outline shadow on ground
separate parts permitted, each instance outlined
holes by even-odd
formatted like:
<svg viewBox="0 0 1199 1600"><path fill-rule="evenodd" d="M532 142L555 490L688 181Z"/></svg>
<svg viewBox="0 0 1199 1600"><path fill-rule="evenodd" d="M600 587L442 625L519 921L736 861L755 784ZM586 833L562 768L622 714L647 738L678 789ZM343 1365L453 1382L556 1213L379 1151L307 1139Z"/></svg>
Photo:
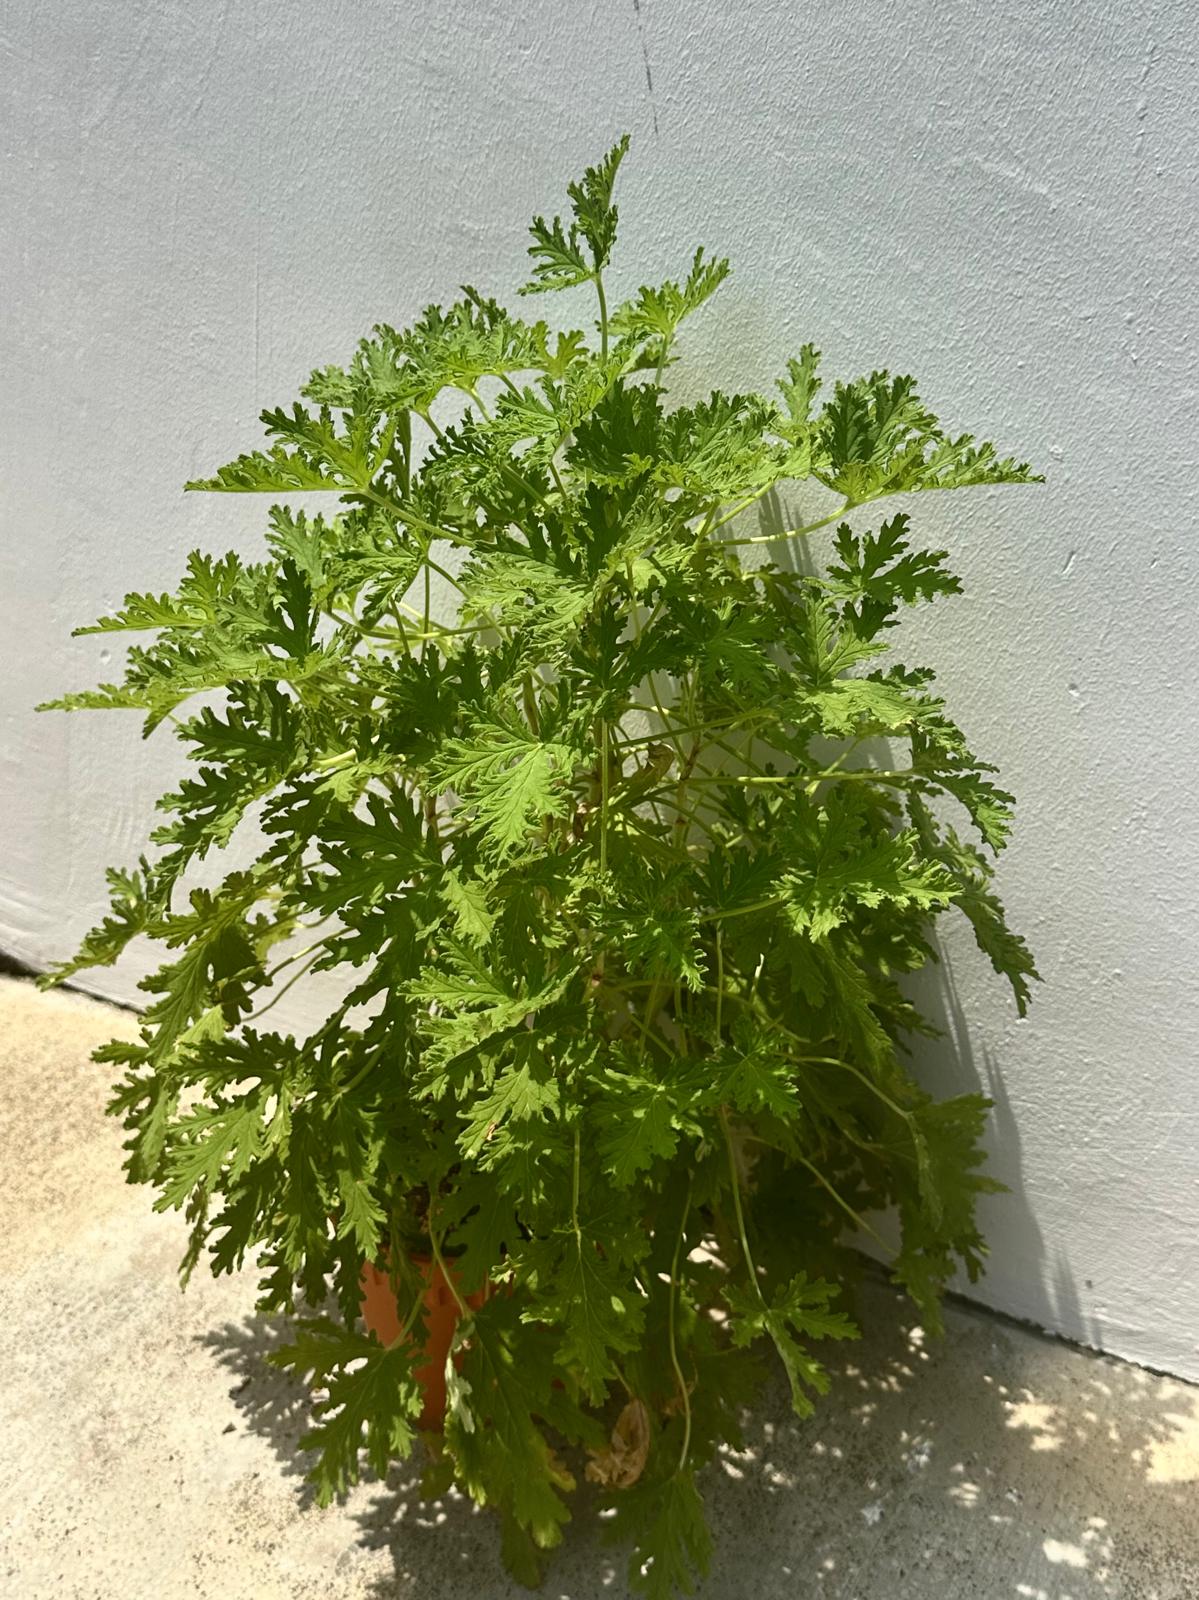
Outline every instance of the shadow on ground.
<svg viewBox="0 0 1199 1600"><path fill-rule="evenodd" d="M824 1596L831 1600L960 1600L1191 1600L1199 1590L1199 1395L1180 1384L1063 1345L960 1306L949 1306L945 1340L928 1339L908 1306L879 1279L863 1285L864 1341L832 1357L833 1391L806 1424L789 1417L784 1383L773 1384L748 1426L744 1453L725 1452L706 1475L705 1493L717 1540L713 1572L702 1593L713 1598ZM419 1496L420 1463L399 1464L382 1484L363 1485L350 1502L363 1547L388 1558L370 1566L367 1594L374 1600L411 1595L519 1595L498 1570L498 1531L492 1519L455 1494L427 1504ZM307 1395L262 1359L289 1336L283 1319L254 1319L209 1335L205 1341L238 1379L232 1394L250 1426L268 1439L302 1501L308 1498L299 1440L307 1421ZM544 1593L567 1600L628 1592L623 1554L606 1545L584 1489L563 1549L556 1554Z"/></svg>

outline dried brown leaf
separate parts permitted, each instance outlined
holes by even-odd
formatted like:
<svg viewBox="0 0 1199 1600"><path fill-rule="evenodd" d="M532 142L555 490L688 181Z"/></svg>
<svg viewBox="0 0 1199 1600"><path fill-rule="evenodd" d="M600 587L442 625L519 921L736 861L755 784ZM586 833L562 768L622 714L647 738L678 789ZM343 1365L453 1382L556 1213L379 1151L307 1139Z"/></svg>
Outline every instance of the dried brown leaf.
<svg viewBox="0 0 1199 1600"><path fill-rule="evenodd" d="M650 1431L648 1411L641 1400L633 1398L623 1408L611 1433L609 1447L602 1451L592 1453L585 1474L588 1481L612 1488L628 1488L637 1481L645 1467L650 1447Z"/></svg>

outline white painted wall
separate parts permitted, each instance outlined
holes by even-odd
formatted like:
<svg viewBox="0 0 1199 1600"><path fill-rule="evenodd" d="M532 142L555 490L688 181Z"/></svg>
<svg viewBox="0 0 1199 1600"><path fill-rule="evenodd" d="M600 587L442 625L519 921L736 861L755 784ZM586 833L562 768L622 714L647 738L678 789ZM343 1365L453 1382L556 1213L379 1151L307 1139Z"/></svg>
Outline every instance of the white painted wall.
<svg viewBox="0 0 1199 1600"><path fill-rule="evenodd" d="M968 596L928 614L928 649L968 730L1024 801L1002 884L1015 920L1034 941L1047 982L1022 1024L966 938L950 942L950 985L929 992L955 1026L965 1074L995 1094L994 1167L1015 1192L986 1206L994 1260L982 1299L1114 1352L1199 1378L1199 1180L1195 1062L1199 1051L1195 681L1199 668L1196 401L1198 35L1191 0L970 4L963 0L614 0L608 4L466 0L457 5L109 0L63 5L8 2L0 10L3 70L2 593L0 947L38 966L67 953L103 906L101 868L137 853L151 800L177 766L171 740L141 744L134 717L33 718L31 704L103 671L106 642L66 636L135 587L166 587L191 546L253 548L265 506L260 500L184 497L179 486L255 441L260 407L289 399L311 366L342 358L375 319L400 322L465 279L504 294L523 274L523 224L627 126L636 140L621 183L624 283L678 269L698 240L733 254L736 275L689 343L715 383L764 385L807 337L822 343L832 370L915 369L946 418L1034 456L1051 475L1047 488L917 500L918 524L953 550ZM128 999L136 972L95 976L96 991Z"/></svg>

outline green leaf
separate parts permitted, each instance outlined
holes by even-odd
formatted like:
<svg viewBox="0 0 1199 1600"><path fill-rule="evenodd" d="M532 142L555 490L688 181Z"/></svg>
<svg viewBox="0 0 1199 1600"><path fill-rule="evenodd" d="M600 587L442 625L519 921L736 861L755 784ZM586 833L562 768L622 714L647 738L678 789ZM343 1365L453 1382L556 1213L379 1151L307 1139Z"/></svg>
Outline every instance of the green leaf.
<svg viewBox="0 0 1199 1600"><path fill-rule="evenodd" d="M569 802L568 784L578 757L572 748L561 742L543 740L513 724L495 721L474 723L469 738L448 741L430 769L438 788L455 790L459 807L473 812L487 849L502 857L524 843L545 817L565 816Z"/></svg>
<svg viewBox="0 0 1199 1600"><path fill-rule="evenodd" d="M689 873L679 865L664 872L641 860L622 865L614 877L620 895L597 903L592 915L611 931L628 973L649 982L680 983L693 990L701 990L706 983L707 959L700 938L700 923Z"/></svg>
<svg viewBox="0 0 1199 1600"><path fill-rule="evenodd" d="M318 1504L326 1506L360 1479L360 1456L365 1452L371 1471L382 1478L391 1459L409 1456L416 1437L413 1425L423 1406L423 1397L412 1370L418 1355L412 1344L399 1342L386 1348L369 1338L322 1319L301 1321L295 1342L268 1355L269 1362L327 1390L327 1397L316 1404L317 1425L300 1440L304 1448L317 1452L317 1458L307 1477L315 1485Z"/></svg>
<svg viewBox="0 0 1199 1600"><path fill-rule="evenodd" d="M333 1163L341 1209L337 1231L339 1237L350 1238L361 1258L367 1262L375 1259L388 1216L376 1193L382 1139L374 1114L342 1096L336 1103L330 1122Z"/></svg>
<svg viewBox="0 0 1199 1600"><path fill-rule="evenodd" d="M670 1160L677 1147L681 1117L676 1092L669 1084L631 1071L619 1072L607 1070L603 1083L604 1093L598 1104L599 1152L604 1171L618 1187L627 1188L636 1181L639 1174L652 1168L656 1162Z"/></svg>
<svg viewBox="0 0 1199 1600"><path fill-rule="evenodd" d="M978 945L998 974L1009 980L1020 1016L1025 1016L1031 996L1030 983L1041 980L1028 944L1007 925L1002 903L990 887L992 869L979 851L960 840L952 829L939 830L926 806L914 795L908 803L922 850L952 874L956 884L955 903L970 922Z"/></svg>
<svg viewBox="0 0 1199 1600"><path fill-rule="evenodd" d="M837 564L829 569L831 593L845 601L842 614L859 637L872 640L881 629L893 627L900 602L906 604L961 592L961 582L944 568L947 551L911 551L908 535L911 519L901 513L882 525L878 534L856 535L847 524L841 524L836 535Z"/></svg>
<svg viewBox="0 0 1199 1600"><path fill-rule="evenodd" d="M530 1535L538 1549L549 1549L561 1542L562 1528L570 1516L562 1496L574 1486L572 1478L553 1453L540 1418L559 1420L566 1428L576 1421L565 1401L555 1404L550 1394L554 1368L548 1358L544 1331L520 1326L514 1302L499 1295L458 1326L454 1347L461 1353L461 1371L446 1420L446 1441L456 1460L460 1481L477 1502L494 1504Z"/></svg>
<svg viewBox="0 0 1199 1600"><path fill-rule="evenodd" d="M798 359L791 358L787 364L787 377L777 383L787 408L788 422L785 431L787 437L799 441L807 438L810 430L812 406L822 382L818 374L820 352L811 343L803 345Z"/></svg>
<svg viewBox="0 0 1199 1600"><path fill-rule="evenodd" d="M937 420L918 397L914 378L878 371L849 383L838 383L819 417L818 430L822 464L816 475L855 505L891 493L987 483L1023 483L1040 481L1027 464L1000 457L992 444L976 445L969 434L953 440L942 432Z"/></svg>
<svg viewBox="0 0 1199 1600"><path fill-rule="evenodd" d="M469 1119L460 1142L467 1159L477 1159L485 1144L503 1127L508 1118L520 1122L556 1116L559 1105L559 1086L543 1059L505 1070L498 1078L491 1092L477 1101L463 1116Z"/></svg>
<svg viewBox="0 0 1199 1600"><path fill-rule="evenodd" d="M550 224L542 216L536 216L529 227L533 242L528 252L533 261L533 279L521 287L519 293L526 294L576 287L593 279L593 269L584 255L579 231L575 223L565 229L561 219L556 216Z"/></svg>
<svg viewBox="0 0 1199 1600"><path fill-rule="evenodd" d="M520 980L499 974L481 952L446 938L440 966L428 966L406 984L406 993L424 1009L421 1026L431 1042L424 1053L422 1080L426 1092L437 1097L450 1088L444 1068L457 1057L477 1049L487 1041L535 1021L539 1012L554 1005L574 981L577 970L569 965L546 974L539 985L527 975Z"/></svg>
<svg viewBox="0 0 1199 1600"><path fill-rule="evenodd" d="M259 1096L255 1095L231 1105L200 1109L179 1120L173 1129L174 1139L162 1192L154 1208L161 1210L182 1206L196 1187L215 1188L225 1176L232 1183L244 1175L260 1154L263 1132L263 1111Z"/></svg>
<svg viewBox="0 0 1199 1600"><path fill-rule="evenodd" d="M476 1293L502 1270L505 1250L521 1237L521 1230L510 1195L503 1191L489 1174L464 1172L453 1193L442 1198L437 1217L446 1227L447 1245L455 1254L455 1268L465 1294Z"/></svg>
<svg viewBox="0 0 1199 1600"><path fill-rule="evenodd" d="M111 898L110 913L86 935L77 953L69 960L58 964L38 980L40 987L48 988L64 981L79 971L90 967L113 965L133 939L157 926L161 908L154 886L153 871L146 857L141 856L137 869L128 871L109 869L106 875Z"/></svg>
<svg viewBox="0 0 1199 1600"><path fill-rule="evenodd" d="M490 907L486 884L478 879L465 880L456 869L446 872L443 882L444 893L455 918L455 933L461 939L467 939L485 945L490 938L495 924L495 916Z"/></svg>
<svg viewBox="0 0 1199 1600"><path fill-rule="evenodd" d="M553 1240L521 1249L520 1260L534 1286L534 1300L522 1314L525 1321L550 1324L558 1332L554 1358L559 1370L572 1372L593 1404L601 1402L608 1383L616 1378L613 1357L639 1348L644 1320L644 1301L640 1292L628 1282L627 1274L610 1253L605 1255L596 1236L582 1228L564 1242Z"/></svg>
<svg viewBox="0 0 1199 1600"><path fill-rule="evenodd" d="M629 1566L630 1587L652 1600L673 1600L680 1594L693 1595L697 1579L708 1575L713 1545L693 1471L680 1471L658 1482L635 1487L624 1510L624 1524L632 1530L635 1548Z"/></svg>
<svg viewBox="0 0 1199 1600"><path fill-rule="evenodd" d="M231 1021L247 1006L247 986L264 981L261 963L245 917L257 896L255 881L249 874L236 874L227 879L217 894L198 888L191 893L189 912L163 919L157 934L169 945L183 948L182 956L143 979L138 987L160 996L144 1014L154 1029L154 1058L164 1059L190 1024L214 1003L220 1005Z"/></svg>
<svg viewBox="0 0 1199 1600"><path fill-rule="evenodd" d="M617 211L612 201L615 179L622 160L629 147L629 136L624 134L597 165L586 170L582 180L568 185L568 192L579 231L589 244L597 272L607 264L616 237Z"/></svg>
<svg viewBox="0 0 1199 1600"><path fill-rule="evenodd" d="M796 1089L794 1067L769 1028L752 1024L738 1028L734 1045L714 1058L709 1065L710 1079L703 1096L704 1103L712 1108L728 1103L747 1115L766 1112L784 1122L795 1122L801 1109Z"/></svg>
<svg viewBox="0 0 1199 1600"><path fill-rule="evenodd" d="M785 874L786 913L793 929L817 942L849 919L857 907L876 908L884 904L929 911L949 904L959 892L953 879L939 862L920 859L915 831L869 836L866 832L866 815L860 803L833 793L804 833L804 864Z"/></svg>
<svg viewBox="0 0 1199 1600"><path fill-rule="evenodd" d="M529 228L534 242L528 252L533 262L533 280L518 291L523 294L574 287L592 279L607 265L616 236L617 210L611 199L615 178L630 141L625 134L597 166L587 169L582 180L567 186L574 219L567 227L558 216L550 223L538 215Z"/></svg>
<svg viewBox="0 0 1199 1600"><path fill-rule="evenodd" d="M764 1335L772 1340L788 1375L794 1412L802 1418L811 1414L814 1407L808 1391L824 1395L830 1386L826 1371L798 1341L802 1339L818 1340L856 1338L859 1331L844 1313L828 1309L839 1291L836 1286L822 1280L810 1281L802 1272L776 1290L769 1304L755 1287L730 1284L723 1293L731 1315L730 1330L733 1345L743 1348Z"/></svg>
<svg viewBox="0 0 1199 1600"><path fill-rule="evenodd" d="M703 246L696 250L688 277L683 284L668 280L656 288L641 286L635 301L620 306L611 320L614 330L637 339L654 338L668 342L672 340L681 322L701 306L716 290L728 275L730 268L727 259L705 260Z"/></svg>
<svg viewBox="0 0 1199 1600"><path fill-rule="evenodd" d="M290 413L280 409L263 411L261 419L268 433L280 441L267 451L245 454L218 470L214 477L187 482L186 489L227 492L361 491L369 486L374 466L371 445L373 418L356 419L340 432L328 407L322 407L315 416L296 403Z"/></svg>

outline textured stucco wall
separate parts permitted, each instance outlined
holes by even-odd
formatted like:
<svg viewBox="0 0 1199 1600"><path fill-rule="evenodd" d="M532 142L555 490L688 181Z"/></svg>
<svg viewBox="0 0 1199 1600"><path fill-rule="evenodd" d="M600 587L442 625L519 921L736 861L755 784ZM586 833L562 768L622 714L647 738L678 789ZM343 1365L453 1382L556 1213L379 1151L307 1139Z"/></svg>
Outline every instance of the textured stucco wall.
<svg viewBox="0 0 1199 1600"><path fill-rule="evenodd" d="M715 382L764 385L807 337L822 343L830 370L915 369L946 419L1038 458L1049 486L916 501L917 525L952 549L968 593L919 624L957 712L1024 802L1002 889L1048 980L1022 1024L966 938L955 938L928 998L955 1030L961 1071L994 1093L994 1167L1015 1192L986 1206L994 1261L981 1298L1117 1353L1199 1377L1196 838L1196 393L1198 33L1189 0L998 4L729 0L434 5L114 0L59 6L28 2L0 9L3 172L0 680L0 947L38 965L65 954L103 905L101 868L137 852L151 799L177 765L170 740L141 744L134 717L34 719L32 703L103 670L107 642L66 636L133 587L166 587L191 546L254 548L263 502L182 496L179 485L251 443L260 406L289 399L310 366L342 358L373 320L401 321L464 279L506 293L522 273L523 223L626 126L636 139L622 179L623 283L678 269L699 239L733 255L736 275L687 343ZM97 992L129 998L137 969L93 978ZM933 1076L951 1074L949 1048L929 1060Z"/></svg>

